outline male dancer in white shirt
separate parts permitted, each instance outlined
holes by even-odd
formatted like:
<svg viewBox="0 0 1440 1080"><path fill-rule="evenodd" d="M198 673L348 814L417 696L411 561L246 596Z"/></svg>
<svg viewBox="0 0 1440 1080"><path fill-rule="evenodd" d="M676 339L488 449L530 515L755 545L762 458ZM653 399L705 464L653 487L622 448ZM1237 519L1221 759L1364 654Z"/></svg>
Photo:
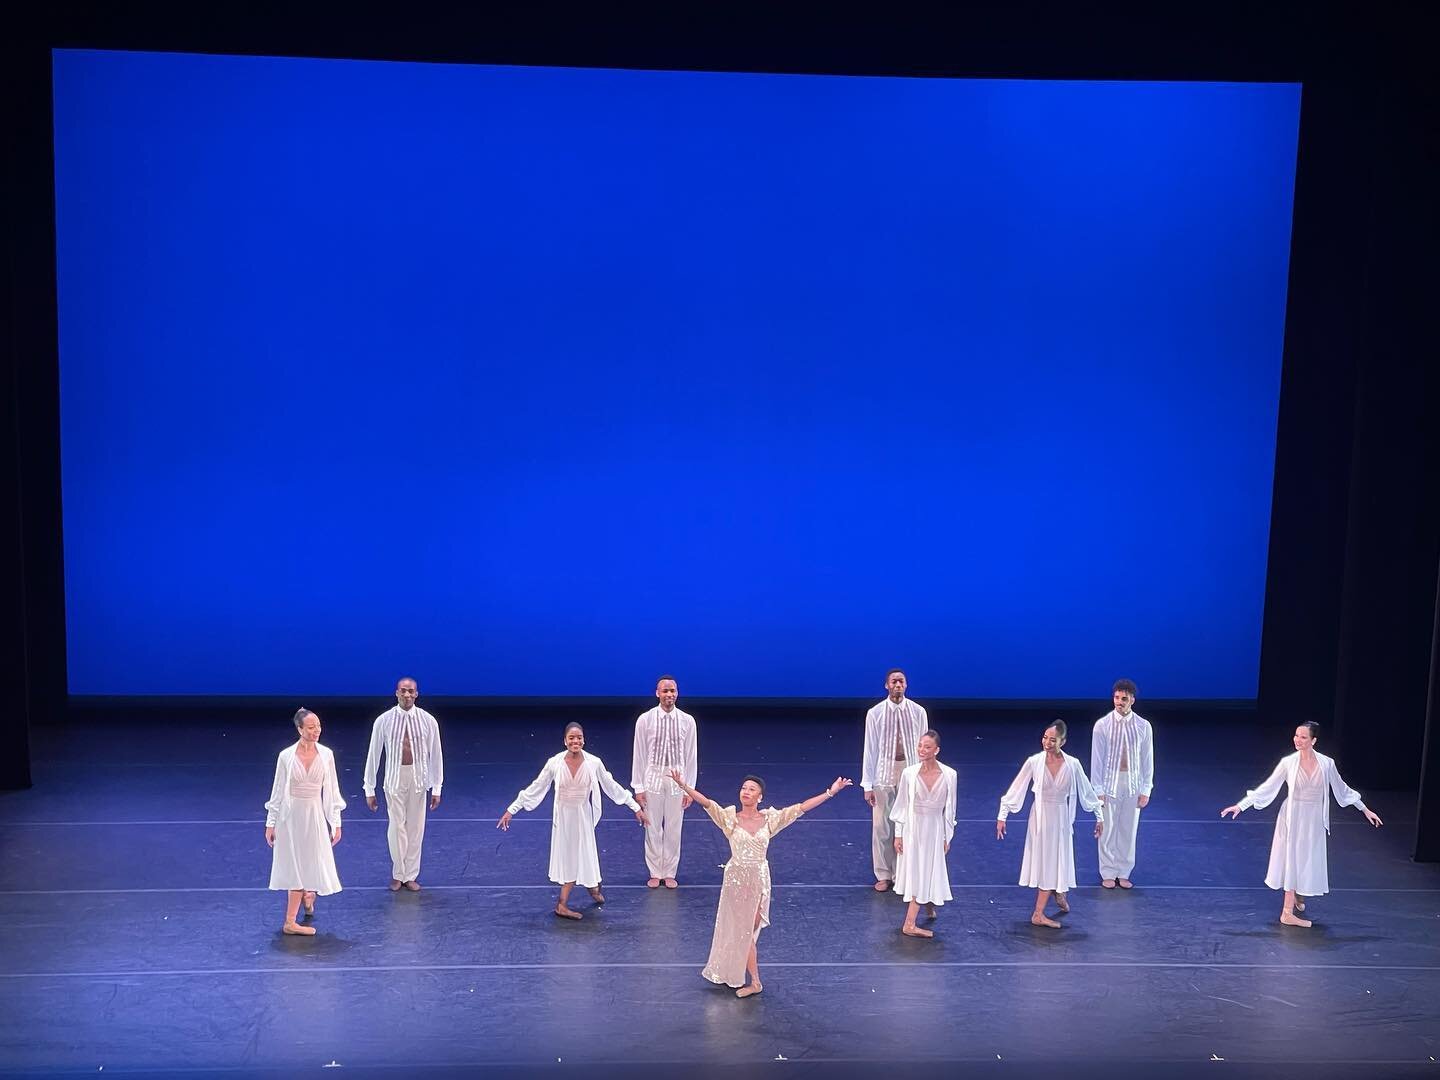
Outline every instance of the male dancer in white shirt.
<svg viewBox="0 0 1440 1080"><path fill-rule="evenodd" d="M429 810L439 808L443 779L443 760L437 720L430 713L416 706L419 685L412 677L401 678L396 687L397 705L375 719L362 783L367 805L372 812L377 810L376 784L381 758L385 758L384 788L388 821L387 837L392 866L391 892L403 887L412 892L420 892L419 875L426 814L426 794L429 790Z"/></svg>
<svg viewBox="0 0 1440 1080"><path fill-rule="evenodd" d="M684 810L693 802L670 777L671 770L679 770L692 788L697 779L697 736L695 718L676 707L679 686L671 675L664 675L657 681L656 692L659 705L638 716L635 728L631 786L636 800L647 815L645 856L650 875L646 885L653 890L663 882L668 889L676 889Z"/></svg>
<svg viewBox="0 0 1440 1080"><path fill-rule="evenodd" d="M896 854L894 848L894 826L890 815L900 775L906 767L916 763L919 738L929 727L926 709L906 698L907 681L903 670L893 669L886 673L887 698L870 709L866 715L861 785L865 799L872 809L872 858L876 892L892 888L896 871Z"/></svg>
<svg viewBox="0 0 1440 1080"><path fill-rule="evenodd" d="M1090 778L1104 802L1106 825L1098 840L1099 869L1103 888L1133 888L1130 878L1136 859L1136 841L1140 809L1148 804L1153 789L1153 730L1151 724L1132 710L1138 690L1133 681L1123 678L1114 683L1112 695L1114 709L1095 723L1092 737Z"/></svg>

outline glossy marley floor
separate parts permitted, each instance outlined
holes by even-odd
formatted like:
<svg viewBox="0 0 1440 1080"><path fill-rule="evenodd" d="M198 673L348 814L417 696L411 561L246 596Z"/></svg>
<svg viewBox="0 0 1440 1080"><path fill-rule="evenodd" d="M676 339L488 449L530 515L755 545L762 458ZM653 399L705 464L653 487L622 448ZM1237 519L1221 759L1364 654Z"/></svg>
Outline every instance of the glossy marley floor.
<svg viewBox="0 0 1440 1080"><path fill-rule="evenodd" d="M447 779L442 806L429 817L420 894L389 892L384 815L365 810L360 783L369 722L326 719L325 742L335 750L349 807L337 858L344 891L317 904L315 939L281 937L282 895L270 893L262 808L287 720L265 726L196 712L141 720L99 716L34 734L35 788L0 796L0 1070L6 1074L379 1075L398 1066L436 1075L518 1075L579 1068L587 1074L837 1076L940 1062L998 1075L1171 1075L1440 1076L1440 867L1412 863L1414 793L1365 791L1387 826L1376 832L1355 811L1332 808L1331 894L1310 904L1311 931L1278 926L1279 897L1261 884L1276 807L1222 823L1217 811L1259 782L1287 748L1286 734L1237 724L1167 730L1160 721L1156 797L1142 818L1134 891L1099 889L1094 841L1077 825L1078 888L1059 932L1029 925L1033 893L1016 887L1024 828L994 839L995 806L1023 757L1037 749L1040 720L950 723L941 757L960 771L960 820L948 862L956 900L940 909L932 942L901 937L902 903L872 890L868 812L857 787L803 819L772 844L773 924L759 943L765 993L747 1001L702 980L725 853L722 835L694 808L686 825L679 890L646 890L641 831L629 813L608 803L598 833L608 903L599 911L577 890L582 923L554 919L555 888L546 881L550 804L518 817L509 834L495 830L497 815L559 745L559 720L445 721ZM781 717L710 725L701 709L700 789L730 804L745 772L763 773L775 806L803 800L841 773L858 779L860 728ZM591 723L588 747L628 782L629 726ZM1068 746L1088 767L1088 724Z"/></svg>

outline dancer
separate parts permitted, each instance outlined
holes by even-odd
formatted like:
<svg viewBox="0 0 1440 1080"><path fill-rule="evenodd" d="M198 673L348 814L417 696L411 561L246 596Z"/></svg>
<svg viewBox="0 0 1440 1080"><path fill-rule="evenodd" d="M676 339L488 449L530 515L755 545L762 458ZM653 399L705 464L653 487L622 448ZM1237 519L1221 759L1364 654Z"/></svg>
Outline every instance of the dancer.
<svg viewBox="0 0 1440 1080"><path fill-rule="evenodd" d="M940 738L937 732L928 729L918 740L917 751L920 761L902 772L890 816L895 825L894 847L898 857L895 888L908 905L901 932L907 936L933 938L933 931L916 927L919 905L926 904L929 918L934 919L937 907L952 899L946 861L956 822L957 773L939 761Z"/></svg>
<svg viewBox="0 0 1440 1080"><path fill-rule="evenodd" d="M666 888L676 889L684 811L692 802L668 776L672 770L681 770L687 783L694 784L697 774L697 744L695 719L676 707L678 688L674 676L662 675L655 686L659 704L636 719L632 768L632 785L637 803L645 810L649 823L646 830L645 856L650 875L646 885L652 889L658 888L662 880Z"/></svg>
<svg viewBox="0 0 1440 1080"><path fill-rule="evenodd" d="M1134 886L1130 879L1136 860L1136 840L1140 810L1148 804L1153 788L1153 729L1150 723L1132 710L1138 689L1133 681L1122 678L1115 682L1112 690L1113 710L1095 723L1092 736L1090 777L1096 790L1104 798L1107 827L1097 842L1102 887L1130 889Z"/></svg>
<svg viewBox="0 0 1440 1080"><path fill-rule="evenodd" d="M1019 885L1038 890L1031 924L1059 929L1061 924L1047 916L1046 908L1052 893L1060 911L1067 914L1071 908L1064 894L1075 885L1073 830L1077 802L1095 816L1094 836L1098 839L1103 833L1102 801L1090 783L1079 761L1061 750L1066 739L1066 724L1057 718L1042 734L1042 751L1027 759L1007 792L1001 798L996 825L997 840L1005 839L1007 816L1022 809L1027 786L1035 795L1028 822Z"/></svg>
<svg viewBox="0 0 1440 1080"><path fill-rule="evenodd" d="M1280 920L1281 924L1309 928L1313 922L1296 914L1305 910L1304 897L1322 896L1329 891L1327 853L1329 814L1327 787L1341 807L1356 806L1377 829L1384 823L1366 806L1358 792L1348 787L1340 776L1333 759L1314 750L1320 725L1305 721L1293 733L1295 752L1282 758L1268 778L1241 801L1222 810L1220 816L1238 818L1239 812L1251 808L1265 809L1275 798L1284 784L1290 791L1277 816L1265 883L1270 889L1284 892Z"/></svg>
<svg viewBox="0 0 1440 1080"><path fill-rule="evenodd" d="M763 991L758 969L757 943L761 929L770 925L771 880L767 856L769 843L774 836L802 816L853 783L849 778L837 778L824 793L782 809L758 807L764 792L764 781L752 774L745 777L739 790L739 811L733 806L723 808L690 786L676 769L670 776L694 802L702 807L729 840L731 857L725 865L710 954L701 976L736 989L736 997L747 998ZM748 971L750 983L744 982Z"/></svg>
<svg viewBox="0 0 1440 1080"><path fill-rule="evenodd" d="M928 729L928 716L924 708L906 698L907 680L904 671L892 668L886 675L887 698L870 709L866 715L861 784L865 799L872 811L872 859L876 892L892 888L896 872L895 831L890 817L900 773L917 762L916 747L921 734Z"/></svg>
<svg viewBox="0 0 1440 1080"><path fill-rule="evenodd" d="M267 816L264 836L273 853L269 889L287 891L287 904L282 933L293 935L315 935L314 927L297 923L297 916L303 900L306 916L313 916L316 896L341 892L332 849L341 840L341 815L346 805L341 795L332 750L319 744L321 725L318 715L302 707L292 717L299 740L279 753L270 798L265 805Z"/></svg>
<svg viewBox="0 0 1440 1080"><path fill-rule="evenodd" d="M398 680L395 693L398 704L375 719L362 784L368 809L377 811L376 782L382 756L386 759L384 786L388 824L387 839L392 865L391 892L403 887L412 892L420 891L419 876L426 815L426 791L430 791L429 810L438 809L443 781L443 760L438 723L432 715L417 706L418 685L415 679L407 677Z"/></svg>
<svg viewBox="0 0 1440 1080"><path fill-rule="evenodd" d="M521 810L533 810L543 799L549 788L554 784L549 879L561 886L555 916L579 921L583 915L567 906L571 890L577 882L587 889L596 905L603 905L606 899L600 891L601 877L594 831L601 816L601 790L618 804L629 806L642 826L648 822L645 814L628 790L616 782L598 757L585 752L582 725L571 721L564 729L565 751L549 759L529 787L521 791L497 823L496 827L507 832L513 815Z"/></svg>

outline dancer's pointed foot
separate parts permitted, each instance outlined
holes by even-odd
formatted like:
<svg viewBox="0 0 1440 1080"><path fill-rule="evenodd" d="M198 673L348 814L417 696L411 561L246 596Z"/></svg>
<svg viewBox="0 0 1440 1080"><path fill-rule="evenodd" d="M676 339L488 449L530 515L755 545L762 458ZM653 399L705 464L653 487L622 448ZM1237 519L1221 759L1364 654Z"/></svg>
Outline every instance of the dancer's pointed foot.
<svg viewBox="0 0 1440 1080"><path fill-rule="evenodd" d="M1291 910L1286 910L1282 912L1279 920L1282 924L1287 925L1308 928L1313 925L1311 920L1299 918Z"/></svg>
<svg viewBox="0 0 1440 1080"><path fill-rule="evenodd" d="M1060 911L1067 914L1070 912L1070 906L1064 894L1058 892L1054 894L1055 902Z"/></svg>
<svg viewBox="0 0 1440 1080"><path fill-rule="evenodd" d="M926 917L932 920L937 917L936 905L933 903L926 904Z"/></svg>
<svg viewBox="0 0 1440 1080"><path fill-rule="evenodd" d="M660 879L656 877L652 877L647 880L646 885L648 889L657 889L660 885Z"/></svg>
<svg viewBox="0 0 1440 1080"><path fill-rule="evenodd" d="M305 891L303 899L304 912L308 916L313 916L316 897L315 891Z"/></svg>
<svg viewBox="0 0 1440 1080"><path fill-rule="evenodd" d="M757 982L743 987L736 991L737 998L745 998L759 994L763 991L763 985Z"/></svg>
<svg viewBox="0 0 1440 1080"><path fill-rule="evenodd" d="M1297 898L1295 905L1293 910L1298 913L1305 911L1306 907L1305 903Z"/></svg>
<svg viewBox="0 0 1440 1080"><path fill-rule="evenodd" d="M1061 924L1045 916L1043 913L1036 912L1032 914L1030 921L1032 925L1049 927L1050 928L1061 928Z"/></svg>
<svg viewBox="0 0 1440 1080"><path fill-rule="evenodd" d="M571 909L567 906L563 904L558 904L554 912L557 917L573 920L579 920L583 918L582 914Z"/></svg>
<svg viewBox="0 0 1440 1080"><path fill-rule="evenodd" d="M913 937L926 938L934 938L933 932L927 929L919 928L912 924L906 924L902 926L902 934Z"/></svg>
<svg viewBox="0 0 1440 1080"><path fill-rule="evenodd" d="M287 922L282 925L282 933L289 935L312 936L316 935L316 931L313 927L303 926L293 922Z"/></svg>
<svg viewBox="0 0 1440 1080"><path fill-rule="evenodd" d="M594 902L598 905L602 905L606 902L604 896L599 887L595 887L588 890L589 894Z"/></svg>

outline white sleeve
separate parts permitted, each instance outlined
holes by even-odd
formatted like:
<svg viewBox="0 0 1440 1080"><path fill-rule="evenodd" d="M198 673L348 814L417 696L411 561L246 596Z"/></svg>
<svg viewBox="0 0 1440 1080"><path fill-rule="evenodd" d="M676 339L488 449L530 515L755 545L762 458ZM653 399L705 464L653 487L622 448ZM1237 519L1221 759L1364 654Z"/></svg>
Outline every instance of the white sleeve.
<svg viewBox="0 0 1440 1080"><path fill-rule="evenodd" d="M901 774L895 796L891 806L889 818L895 824L894 835L898 837L903 837L908 815L909 790L913 782L910 770L906 768Z"/></svg>
<svg viewBox="0 0 1440 1080"><path fill-rule="evenodd" d="M1328 770L1331 789L1338 804L1343 807L1353 806L1364 812L1366 807L1359 792L1352 789L1344 782L1339 773L1337 768L1332 759Z"/></svg>
<svg viewBox="0 0 1440 1080"><path fill-rule="evenodd" d="M648 712L636 719L632 759L632 774L631 783L635 792L642 794L645 790L645 774L648 761Z"/></svg>
<svg viewBox="0 0 1440 1080"><path fill-rule="evenodd" d="M687 785L693 788L695 786L698 774L698 725L692 717L685 749L685 759L684 774Z"/></svg>
<svg viewBox="0 0 1440 1080"><path fill-rule="evenodd" d="M1143 730L1143 735L1140 748L1140 776L1141 782L1140 793L1148 798L1152 792L1154 779L1154 747L1153 726L1147 721Z"/></svg>
<svg viewBox="0 0 1440 1080"><path fill-rule="evenodd" d="M325 808L326 819L333 831L340 831L343 811L347 806L340 789L337 770L333 753L326 748L325 777L322 787L322 804Z"/></svg>
<svg viewBox="0 0 1440 1080"><path fill-rule="evenodd" d="M1103 794L1111 794L1105 787L1104 763L1108 755L1108 734L1105 719L1103 718L1095 723L1092 734L1090 775L1096 790Z"/></svg>
<svg viewBox="0 0 1440 1080"><path fill-rule="evenodd" d="M875 742L878 737L879 723L872 723L872 715L876 712L873 708L866 714L861 776L861 786L863 791L871 791L873 787L873 781L876 774L876 767L878 752Z"/></svg>
<svg viewBox="0 0 1440 1080"><path fill-rule="evenodd" d="M365 769L362 783L364 793L367 798L375 796L379 765L384 745L382 730L383 713L381 717L377 717L372 728L372 733L365 765Z"/></svg>
<svg viewBox="0 0 1440 1080"><path fill-rule="evenodd" d="M617 804L624 805L637 812L641 809L628 789L617 783L599 758L594 758L594 766L598 782L603 792Z"/></svg>
<svg viewBox="0 0 1440 1080"><path fill-rule="evenodd" d="M1078 758L1072 758L1078 801L1085 810L1094 814L1097 821L1103 820L1102 800L1088 778L1081 763Z"/></svg>
<svg viewBox="0 0 1440 1080"><path fill-rule="evenodd" d="M945 823L946 829L945 842L948 846L953 839L956 826L957 816L956 806L958 798L958 774L953 770L946 775L947 789L947 795L945 811Z"/></svg>
<svg viewBox="0 0 1440 1080"><path fill-rule="evenodd" d="M512 815L522 810L527 811L533 810L543 800L553 781L553 777L550 763L548 759L533 782L526 788L520 791L506 811Z"/></svg>
<svg viewBox="0 0 1440 1080"><path fill-rule="evenodd" d="M1252 808L1264 809L1275 799L1286 780L1286 759L1282 759L1277 765L1271 775L1257 788L1247 793L1246 797L1237 804L1242 811Z"/></svg>
<svg viewBox="0 0 1440 1080"><path fill-rule="evenodd" d="M429 773L428 785L435 797L440 797L444 780L443 756L438 722L432 716L429 728L430 744L428 754Z"/></svg>
<svg viewBox="0 0 1440 1080"><path fill-rule="evenodd" d="M272 785L272 792L265 806L267 812L266 827L271 828L276 827L278 820L278 816L283 805L287 778L286 774L284 753L283 751L277 760L275 773Z"/></svg>
<svg viewBox="0 0 1440 1080"><path fill-rule="evenodd" d="M1018 812L1023 806L1026 793L1032 782L1033 776L1031 759L1027 758L1007 791L1001 798L996 820L1004 821L1010 813Z"/></svg>

